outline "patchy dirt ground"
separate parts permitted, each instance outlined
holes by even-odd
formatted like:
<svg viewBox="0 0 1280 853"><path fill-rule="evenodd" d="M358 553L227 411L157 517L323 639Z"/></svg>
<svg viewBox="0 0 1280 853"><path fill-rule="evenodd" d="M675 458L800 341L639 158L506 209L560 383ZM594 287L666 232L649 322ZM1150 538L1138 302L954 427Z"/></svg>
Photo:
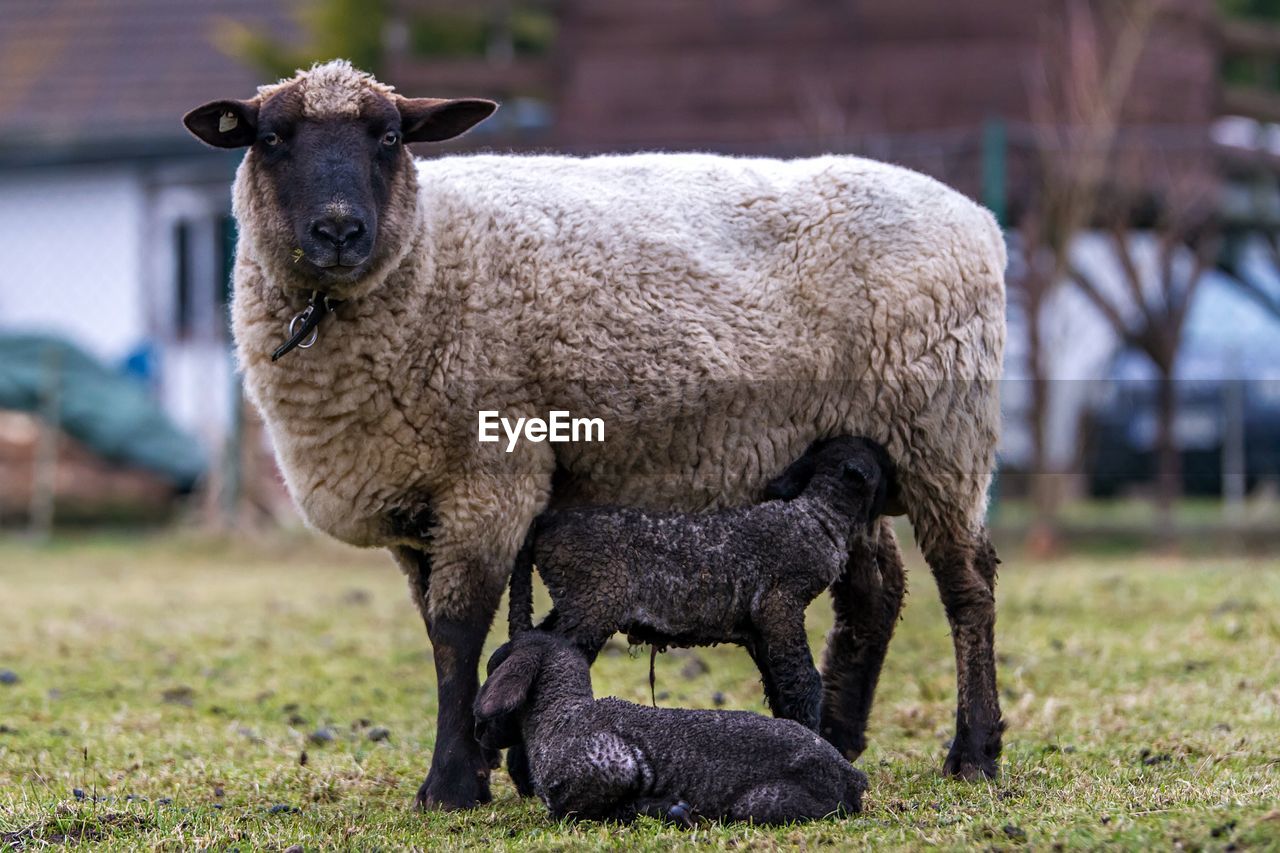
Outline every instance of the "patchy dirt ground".
<svg viewBox="0 0 1280 853"><path fill-rule="evenodd" d="M814 846L1039 848L1118 846L1136 849L1280 849L1280 560L1107 556L1030 566L1010 555L1000 577L998 631L1002 696L1009 724L1003 776L998 783L965 784L938 777L953 712L953 663L948 633L928 571L913 563L907 611L891 650L871 728L871 747L860 763L872 778L866 813L853 819L775 830L730 825L685 834L644 819L631 828L553 823L536 803L520 800L499 770L494 804L465 813L422 815L409 808L433 749L434 684L426 635L389 558L301 538L224 542L187 538L123 538L70 541L41 549L0 540L0 849L80 844L128 849L346 847L712 849ZM757 675L741 649L722 647L658 658L658 701L672 705L763 709ZM597 694L648 702L647 655L632 656L621 644L606 651L596 669ZM809 614L815 648L831 617L824 601Z"/></svg>

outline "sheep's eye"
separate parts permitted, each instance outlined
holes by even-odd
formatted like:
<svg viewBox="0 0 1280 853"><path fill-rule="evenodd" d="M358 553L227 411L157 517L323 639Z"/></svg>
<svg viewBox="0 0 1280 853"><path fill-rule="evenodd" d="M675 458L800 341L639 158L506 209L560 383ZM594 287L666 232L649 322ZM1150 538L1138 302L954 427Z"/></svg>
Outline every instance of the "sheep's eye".
<svg viewBox="0 0 1280 853"><path fill-rule="evenodd" d="M400 143L400 134L396 131L387 131L382 138L382 144L383 144L389 147L393 147Z"/></svg>
<svg viewBox="0 0 1280 853"><path fill-rule="evenodd" d="M273 147L277 146L282 141L280 136L275 133L268 133L263 136L262 141L267 145Z"/></svg>

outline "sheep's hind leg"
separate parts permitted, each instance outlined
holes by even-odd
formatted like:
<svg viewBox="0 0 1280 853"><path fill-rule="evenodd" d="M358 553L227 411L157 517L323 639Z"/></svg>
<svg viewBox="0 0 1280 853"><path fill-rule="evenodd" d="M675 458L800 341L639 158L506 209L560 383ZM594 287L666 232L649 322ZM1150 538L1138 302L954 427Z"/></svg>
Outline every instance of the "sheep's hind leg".
<svg viewBox="0 0 1280 853"><path fill-rule="evenodd" d="M866 748L866 729L878 680L890 641L900 614L905 593L905 574L902 558L890 519L880 519L878 536L858 541L851 550L843 572L831 589L835 621L828 638L823 660L823 698L820 729L821 734L850 760L856 760Z"/></svg>
<svg viewBox="0 0 1280 853"><path fill-rule="evenodd" d="M761 680L768 706L775 714L783 705L772 671L767 662L767 647L762 637L757 636L746 642L745 647L761 675Z"/></svg>
<svg viewBox="0 0 1280 853"><path fill-rule="evenodd" d="M958 697L955 736L943 767L944 773L970 780L997 777L1003 726L997 691L994 646L995 601L994 586L998 560L985 532L970 538L945 540L926 550L926 558L933 572L951 627L957 670Z"/></svg>

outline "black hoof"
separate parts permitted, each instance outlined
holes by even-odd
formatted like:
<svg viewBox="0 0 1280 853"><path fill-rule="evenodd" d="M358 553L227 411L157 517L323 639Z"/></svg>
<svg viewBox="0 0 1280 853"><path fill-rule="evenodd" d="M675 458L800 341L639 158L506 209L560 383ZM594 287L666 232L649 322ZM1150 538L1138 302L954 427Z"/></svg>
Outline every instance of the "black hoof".
<svg viewBox="0 0 1280 853"><path fill-rule="evenodd" d="M426 811L450 811L466 809L489 803L492 799L489 786L489 771L486 760L485 766L470 771L450 774L433 771L421 785L415 799L415 808Z"/></svg>
<svg viewBox="0 0 1280 853"><path fill-rule="evenodd" d="M985 779L997 779L999 775L998 763L995 757L978 754L976 750L958 748L958 744L953 746L946 759L943 766L943 774L967 781L977 781Z"/></svg>
<svg viewBox="0 0 1280 853"><path fill-rule="evenodd" d="M834 725L822 725L820 732L823 738L836 748L838 752L851 762L856 761L864 752L867 744L865 736L856 736L849 733L847 729Z"/></svg>
<svg viewBox="0 0 1280 853"><path fill-rule="evenodd" d="M688 829L694 828L696 824L695 817L695 811L689 804L683 801L679 801L670 808L667 813L667 817L668 821L678 826Z"/></svg>

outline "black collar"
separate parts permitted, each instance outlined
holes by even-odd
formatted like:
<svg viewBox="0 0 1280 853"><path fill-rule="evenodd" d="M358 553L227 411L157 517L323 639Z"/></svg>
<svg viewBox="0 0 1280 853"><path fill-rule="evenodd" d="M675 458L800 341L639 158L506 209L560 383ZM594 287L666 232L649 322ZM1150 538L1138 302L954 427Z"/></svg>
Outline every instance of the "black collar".
<svg viewBox="0 0 1280 853"><path fill-rule="evenodd" d="M320 321L343 302L322 295L317 291L313 291L306 307L292 318L288 326L289 338L271 355L271 361L275 362L295 348L307 349L314 345L318 338Z"/></svg>

